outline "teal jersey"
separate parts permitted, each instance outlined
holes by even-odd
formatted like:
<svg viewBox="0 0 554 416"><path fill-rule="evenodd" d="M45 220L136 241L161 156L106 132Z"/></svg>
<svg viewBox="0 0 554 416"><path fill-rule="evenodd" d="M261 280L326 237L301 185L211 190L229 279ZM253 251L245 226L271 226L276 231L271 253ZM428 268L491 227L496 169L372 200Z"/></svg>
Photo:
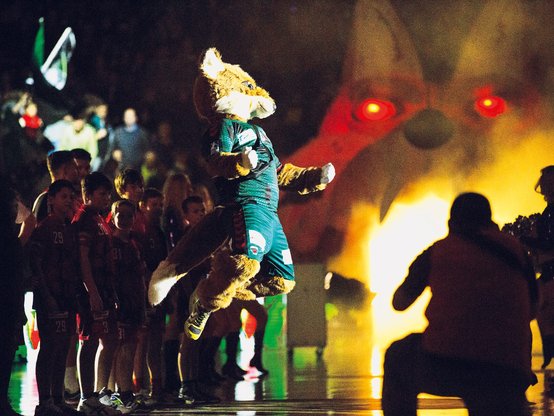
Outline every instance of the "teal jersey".
<svg viewBox="0 0 554 416"><path fill-rule="evenodd" d="M211 154L225 152L240 153L245 147L252 147L258 154L258 165L248 176L235 179L220 179L219 183L224 188L225 202L236 202L242 205L249 203L255 203L276 211L278 206L279 192L277 177L277 171L280 167L280 162L276 156L271 142L262 128L245 122L227 119L223 119L217 136L211 138L210 149Z"/></svg>

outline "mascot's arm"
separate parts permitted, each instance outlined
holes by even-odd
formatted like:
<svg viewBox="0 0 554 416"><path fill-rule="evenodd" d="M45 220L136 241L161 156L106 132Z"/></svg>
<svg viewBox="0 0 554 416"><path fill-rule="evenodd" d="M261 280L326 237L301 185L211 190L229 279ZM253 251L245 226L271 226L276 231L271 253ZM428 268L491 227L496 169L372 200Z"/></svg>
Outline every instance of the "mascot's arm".
<svg viewBox="0 0 554 416"><path fill-rule="evenodd" d="M323 169L319 167L308 167L306 168L298 167L290 163L283 164L278 172L278 183L280 188L287 190L296 191L302 195L317 191L323 190L327 185L326 183L322 183L322 173Z"/></svg>
<svg viewBox="0 0 554 416"><path fill-rule="evenodd" d="M209 173L214 176L219 176L231 179L247 175L250 173L250 169L243 167L243 157L241 153L220 152L215 154L210 155L207 161Z"/></svg>

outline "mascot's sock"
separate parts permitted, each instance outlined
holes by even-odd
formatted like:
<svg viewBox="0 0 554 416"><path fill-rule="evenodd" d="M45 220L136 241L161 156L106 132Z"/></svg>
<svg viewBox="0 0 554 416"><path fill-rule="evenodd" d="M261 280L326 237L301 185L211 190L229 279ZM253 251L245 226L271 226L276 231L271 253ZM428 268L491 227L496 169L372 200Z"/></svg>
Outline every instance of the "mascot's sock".
<svg viewBox="0 0 554 416"><path fill-rule="evenodd" d="M163 260L153 273L148 290L148 300L151 305L157 305L163 301L173 286L179 279L185 275L185 274L178 275L176 271L176 264L171 263L167 260Z"/></svg>

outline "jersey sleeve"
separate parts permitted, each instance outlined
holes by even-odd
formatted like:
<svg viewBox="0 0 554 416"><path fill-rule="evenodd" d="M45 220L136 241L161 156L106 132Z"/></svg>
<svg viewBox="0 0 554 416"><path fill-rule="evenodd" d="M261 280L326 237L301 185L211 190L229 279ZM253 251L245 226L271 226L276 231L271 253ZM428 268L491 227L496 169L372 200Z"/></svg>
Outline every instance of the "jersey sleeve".
<svg viewBox="0 0 554 416"><path fill-rule="evenodd" d="M219 133L212 142L211 149L210 148L212 156L215 152L220 153L226 153L233 152L235 145L235 132L232 124L222 123Z"/></svg>
<svg viewBox="0 0 554 416"><path fill-rule="evenodd" d="M92 241L95 231L94 226L96 226L89 221L87 222L88 218L83 218L82 220L77 222L77 234L79 246L91 248Z"/></svg>
<svg viewBox="0 0 554 416"><path fill-rule="evenodd" d="M231 123L222 122L218 133L214 135L210 143L209 154L207 161L208 170L211 175L225 178L232 179L248 175L251 171L241 165L242 159L240 149L237 149L236 137L236 133Z"/></svg>

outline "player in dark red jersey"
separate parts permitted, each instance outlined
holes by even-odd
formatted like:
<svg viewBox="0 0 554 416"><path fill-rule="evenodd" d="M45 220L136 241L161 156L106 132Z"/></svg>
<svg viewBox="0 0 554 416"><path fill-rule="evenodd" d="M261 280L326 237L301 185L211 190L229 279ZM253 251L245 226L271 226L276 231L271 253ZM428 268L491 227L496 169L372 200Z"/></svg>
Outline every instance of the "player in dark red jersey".
<svg viewBox="0 0 554 416"><path fill-rule="evenodd" d="M77 238L75 229L71 224L75 194L73 184L65 179L53 181L47 191L47 199L50 213L38 226L34 231L31 240L31 263L34 279L34 307L37 312L41 341L36 366L36 377L39 394L39 404L35 411L35 416L61 413L66 414L80 414L63 401L65 365L66 358L70 345L71 334L75 332L76 295L80 284L78 265Z"/></svg>
<svg viewBox="0 0 554 416"><path fill-rule="evenodd" d="M137 385L143 396L147 395L146 387L149 383L144 379L148 376L143 369L148 368L150 375L151 394L146 402L152 405L165 399L162 394L162 345L165 326L165 303L152 308L147 302L147 318L139 334L139 345L137 351L135 365L135 374ZM138 207L145 219L145 233L143 243L143 255L146 265L145 285L148 286L152 272L158 267L159 263L167 257L166 237L161 227L161 219L163 208L163 195L159 190L152 188L146 188Z"/></svg>
<svg viewBox="0 0 554 416"><path fill-rule="evenodd" d="M119 340L119 345L115 362L115 381L119 391L111 395L112 406L126 414L137 410L141 404L133 395L133 367L138 338L138 332L145 319L146 300L145 293L145 266L137 242L133 240L131 232L135 215L135 206L131 201L124 199L115 202L112 206L111 219L114 227L113 236L113 252L115 268L115 287L119 302L117 317Z"/></svg>
<svg viewBox="0 0 554 416"><path fill-rule="evenodd" d="M80 382L81 396L78 408L88 414L121 414L99 399L98 394L94 394L95 377L98 386L107 386L112 365L113 357L118 344L117 329L115 314L118 302L114 286L114 269L112 252L111 231L102 214L109 209L111 201L112 182L103 174L96 171L83 178L82 189L84 205L76 214L74 220L78 233L79 245L80 269L87 296L84 296L79 309L79 331L80 343L78 353L78 369ZM100 340L102 347L99 353L97 369L95 374L95 358Z"/></svg>

